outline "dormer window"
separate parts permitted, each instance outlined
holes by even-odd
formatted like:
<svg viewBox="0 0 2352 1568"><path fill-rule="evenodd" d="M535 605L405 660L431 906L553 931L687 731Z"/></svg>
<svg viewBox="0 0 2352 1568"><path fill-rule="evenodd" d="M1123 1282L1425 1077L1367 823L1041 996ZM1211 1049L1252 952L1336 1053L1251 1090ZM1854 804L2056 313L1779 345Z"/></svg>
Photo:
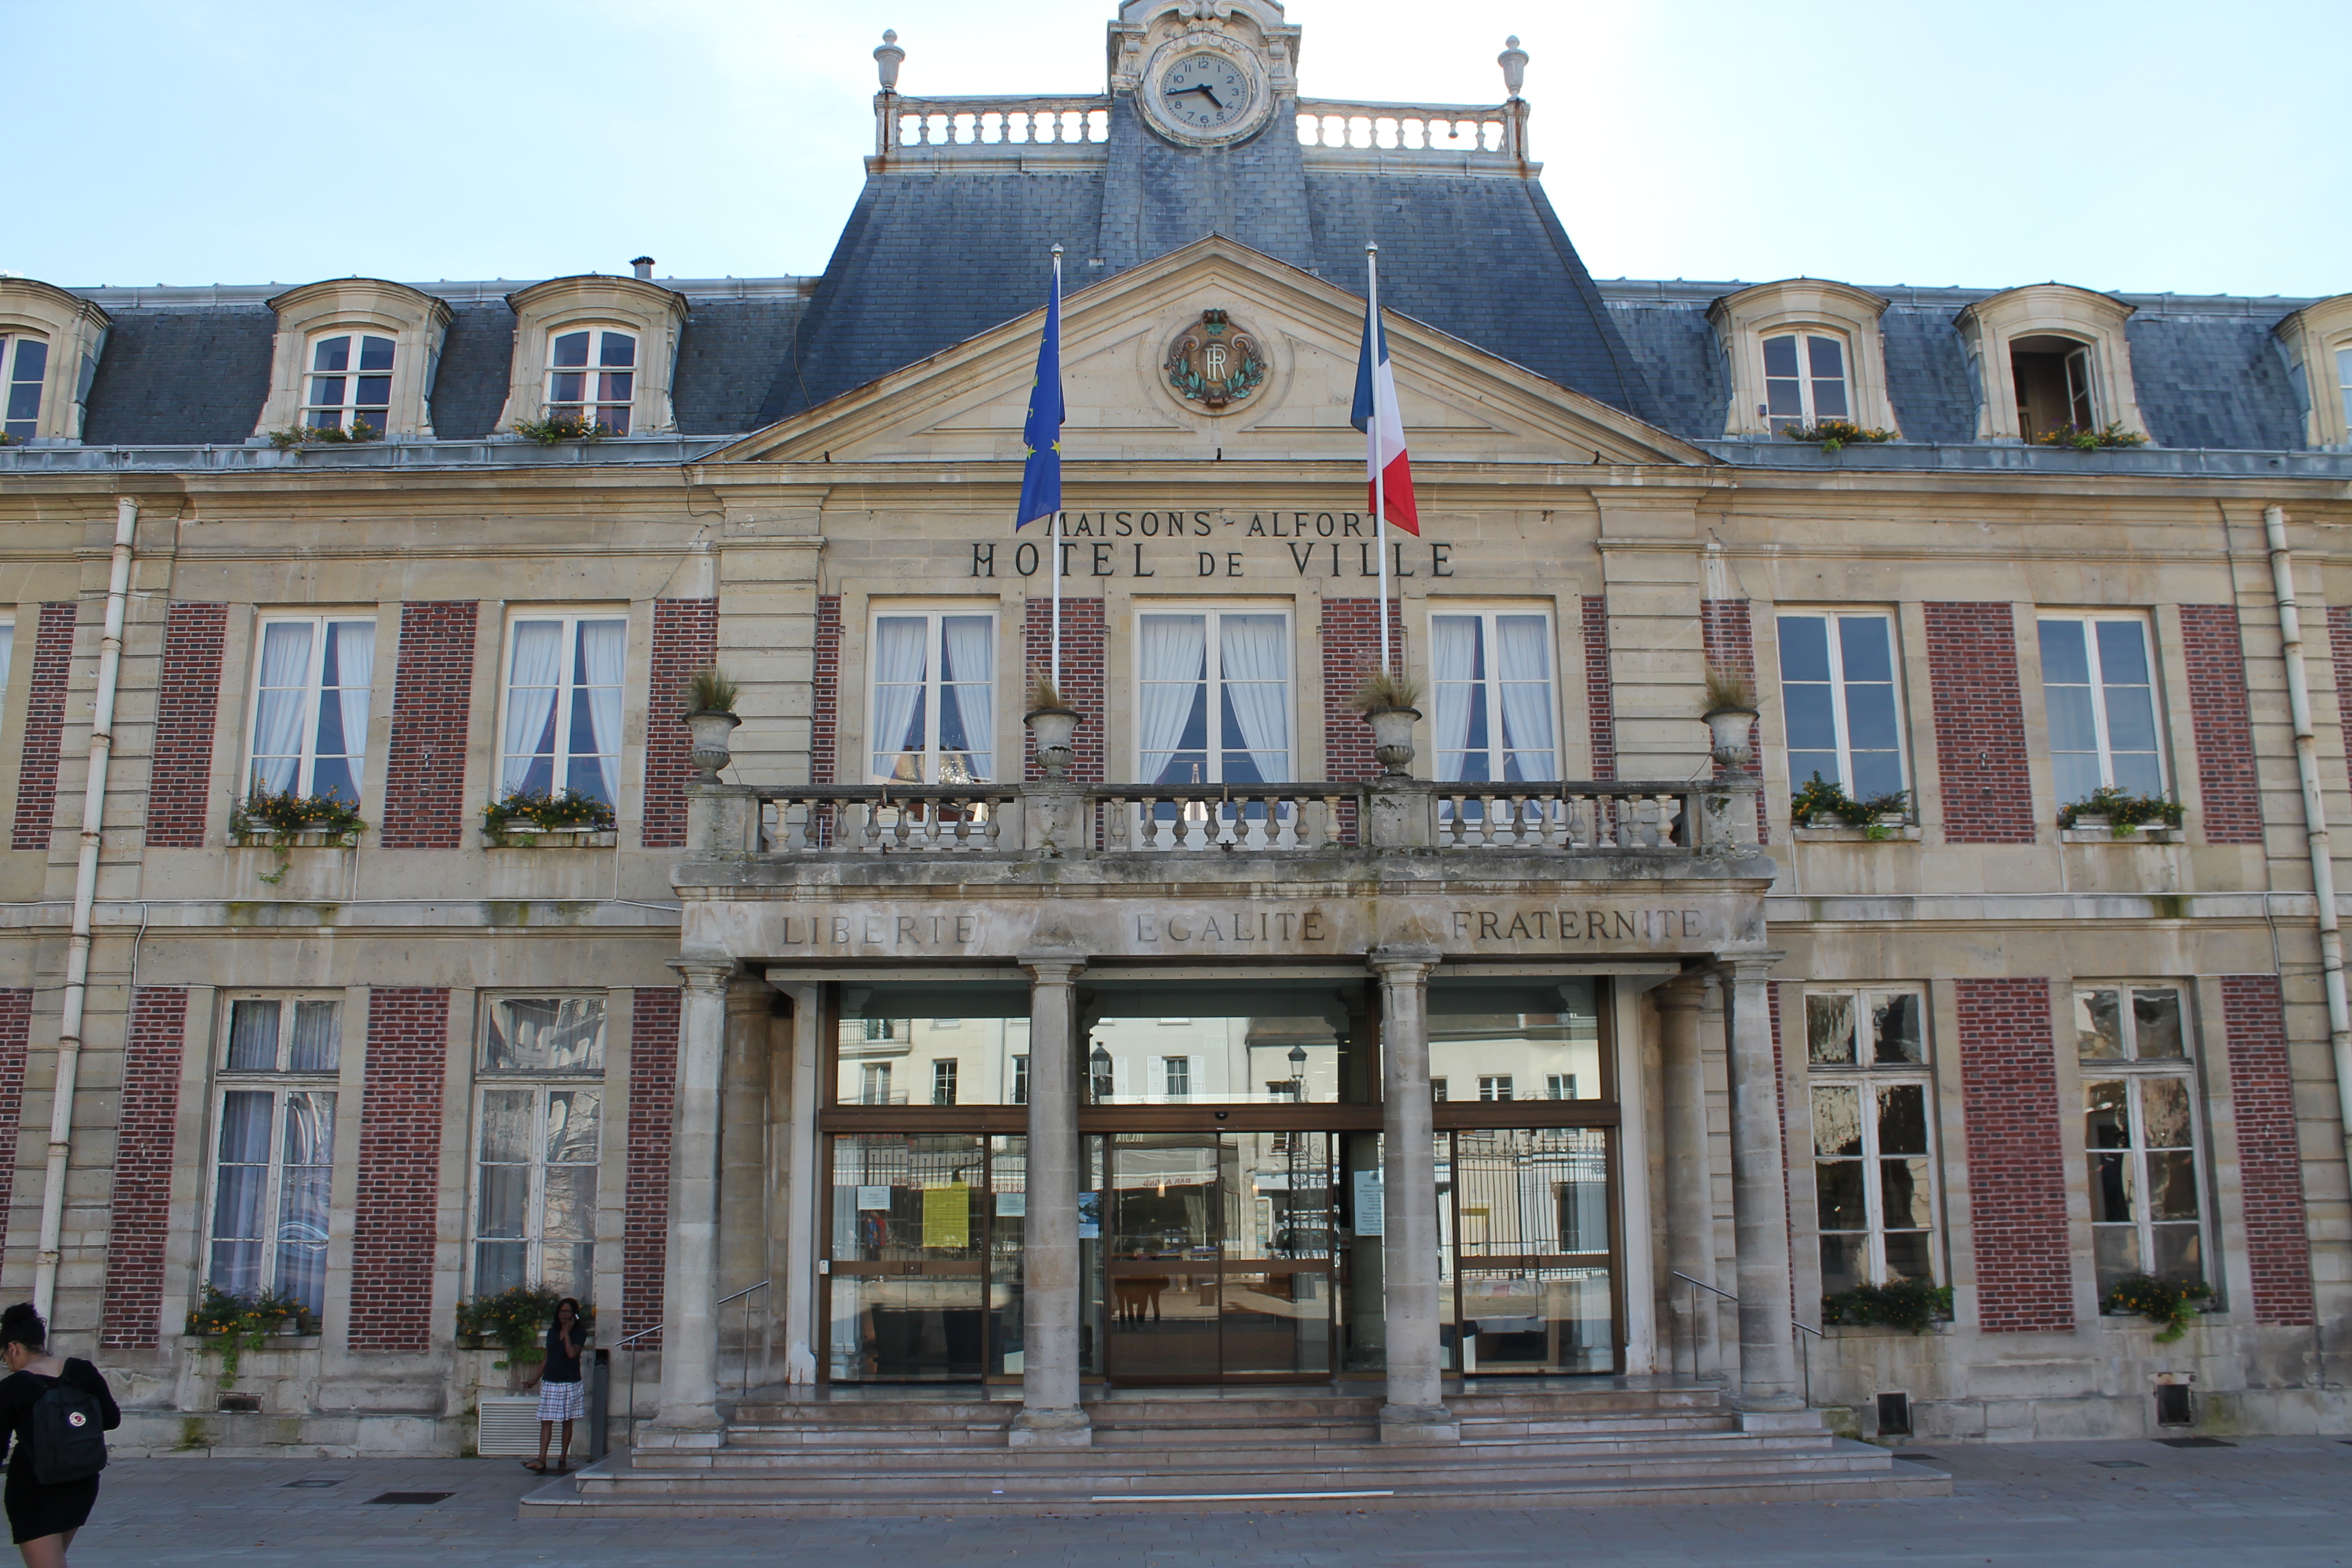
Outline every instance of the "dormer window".
<svg viewBox="0 0 2352 1568"><path fill-rule="evenodd" d="M2020 432L2030 442L2070 426L2078 431L2093 431L2101 427L2094 389L2093 355L2088 346L2066 339L2043 336L2012 340L2010 349Z"/></svg>
<svg viewBox="0 0 2352 1568"><path fill-rule="evenodd" d="M48 346L46 339L28 335L0 336L0 432L15 442L29 441L37 435L48 361Z"/></svg>
<svg viewBox="0 0 2352 1568"><path fill-rule="evenodd" d="M393 338L364 333L341 333L315 340L305 399L303 424L310 428L340 430L378 437L389 427L395 343Z"/></svg>
<svg viewBox="0 0 2352 1568"><path fill-rule="evenodd" d="M631 433L638 347L633 333L607 329L584 329L558 334L551 340L547 399L549 417L575 419L600 426L606 435L624 436Z"/></svg>
<svg viewBox="0 0 2352 1568"><path fill-rule="evenodd" d="M1707 312L1726 368L1729 396L1725 423L1726 437L1759 438L1812 429L1826 421L1848 422L1874 430L1894 431L1898 424L1887 394L1880 320L1888 301L1880 297L1842 283L1812 279L1794 279L1750 287L1715 300Z"/></svg>
<svg viewBox="0 0 2352 1568"><path fill-rule="evenodd" d="M1768 427L1776 436L1793 426L1810 427L1825 419L1848 420L1850 416L1843 343L1838 337L1821 333L1799 332L1766 337L1762 342Z"/></svg>
<svg viewBox="0 0 2352 1568"><path fill-rule="evenodd" d="M2314 302L2288 315L2273 328L2287 363L2305 426L2305 439L2310 447L2340 451L2352 447L2352 294L2341 294Z"/></svg>

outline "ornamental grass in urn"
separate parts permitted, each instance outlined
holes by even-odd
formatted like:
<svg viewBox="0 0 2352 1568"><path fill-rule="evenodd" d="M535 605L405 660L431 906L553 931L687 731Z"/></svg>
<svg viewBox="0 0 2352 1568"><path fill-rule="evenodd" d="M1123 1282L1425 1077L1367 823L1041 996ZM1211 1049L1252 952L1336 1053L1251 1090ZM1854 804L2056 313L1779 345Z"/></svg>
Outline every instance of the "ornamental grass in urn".
<svg viewBox="0 0 2352 1568"><path fill-rule="evenodd" d="M1374 755L1390 776L1405 774L1417 752L1412 738L1413 726L1422 716L1418 707L1422 693L1420 684L1405 674L1379 668L1365 675L1350 700L1350 707L1366 720L1374 732Z"/></svg>
<svg viewBox="0 0 2352 1568"><path fill-rule="evenodd" d="M1034 674L1030 680L1024 721L1034 736L1036 759L1049 779L1061 779L1075 758L1074 733L1082 715L1067 704L1054 679L1044 674Z"/></svg>
<svg viewBox="0 0 2352 1568"><path fill-rule="evenodd" d="M682 693L685 709L684 721L690 732L690 759L701 773L703 783L717 783L718 773L732 760L729 736L740 721L733 710L740 691L736 683L715 665L700 668L688 679Z"/></svg>

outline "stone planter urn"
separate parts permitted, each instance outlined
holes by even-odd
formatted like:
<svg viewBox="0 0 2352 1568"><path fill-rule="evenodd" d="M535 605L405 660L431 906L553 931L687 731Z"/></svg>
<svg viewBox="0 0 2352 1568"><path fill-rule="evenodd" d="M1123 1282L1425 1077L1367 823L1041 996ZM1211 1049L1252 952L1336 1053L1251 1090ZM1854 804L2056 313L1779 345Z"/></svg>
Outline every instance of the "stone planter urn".
<svg viewBox="0 0 2352 1568"><path fill-rule="evenodd" d="M1745 766L1751 755L1748 739L1751 727L1759 716L1755 709L1727 707L1711 710L1702 716L1710 730L1712 756L1716 762L1729 768Z"/></svg>
<svg viewBox="0 0 2352 1568"><path fill-rule="evenodd" d="M690 759L701 772L703 783L718 783L718 773L731 761L730 731L741 722L736 715L723 711L698 711L687 714L684 721L690 732Z"/></svg>
<svg viewBox="0 0 2352 1568"><path fill-rule="evenodd" d="M1075 757L1073 741L1075 730L1082 715L1067 708L1040 708L1024 713L1024 722L1034 735L1035 755L1048 780L1063 780Z"/></svg>
<svg viewBox="0 0 2352 1568"><path fill-rule="evenodd" d="M1423 717L1419 710L1412 708L1372 709L1363 715L1373 731L1375 758L1381 763L1387 775L1404 776L1417 753L1412 739L1413 725Z"/></svg>

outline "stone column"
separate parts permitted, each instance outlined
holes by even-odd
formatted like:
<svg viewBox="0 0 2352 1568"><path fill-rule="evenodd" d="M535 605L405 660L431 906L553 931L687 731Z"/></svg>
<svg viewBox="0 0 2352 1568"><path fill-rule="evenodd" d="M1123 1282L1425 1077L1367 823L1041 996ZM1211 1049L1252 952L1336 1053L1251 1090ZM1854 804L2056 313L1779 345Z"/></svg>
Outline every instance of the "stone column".
<svg viewBox="0 0 2352 1568"><path fill-rule="evenodd" d="M1012 1446L1087 1447L1091 1443L1090 1421L1080 1405L1078 1373L1079 1273L1077 1208L1081 1173L1077 1113L1076 1044L1073 1038L1075 983L1086 955L1067 949L1049 948L1023 952L1019 961L1033 977L1024 1232L1024 1408L1008 1435Z"/></svg>
<svg viewBox="0 0 2352 1568"><path fill-rule="evenodd" d="M1691 1374L1699 1375L1717 1317L1716 1299L1671 1276L1677 1273L1714 1285L1714 1211L1704 1068L1697 1025L1705 996L1705 982L1693 976L1672 980L1652 993L1661 1019L1660 1051L1664 1183L1662 1212L1666 1226L1667 1321L1674 1325L1674 1345L1669 1353L1669 1372L1679 1373L1679 1346L1688 1344Z"/></svg>
<svg viewBox="0 0 2352 1568"><path fill-rule="evenodd" d="M819 985L797 982L778 986L791 998L793 1009L788 1087L782 1098L788 1119L777 1178L782 1188L778 1207L784 1217L782 1268L777 1288L782 1289L787 1382L812 1385L816 1380L815 1337L818 1247L820 1243L819 1149L816 1118L819 1091L817 1067L821 1058Z"/></svg>
<svg viewBox="0 0 2352 1568"><path fill-rule="evenodd" d="M671 963L685 979L675 1092L659 1415L650 1424L655 1447L717 1446L724 1431L717 1409L717 1342L713 1320L719 1164L719 1092L728 1020L728 988L736 967L731 958L717 952L691 952Z"/></svg>
<svg viewBox="0 0 2352 1568"><path fill-rule="evenodd" d="M767 1278L766 1241L770 1227L765 1189L769 1011L774 993L760 981L739 978L728 991L726 1037L719 1105L719 1181L715 1279L719 1296L732 1295ZM772 1287L720 1309L717 1326L721 1363L742 1373L723 1377L728 1387L755 1386L767 1379L761 1350L770 1340L763 1324L774 1306Z"/></svg>
<svg viewBox="0 0 2352 1568"><path fill-rule="evenodd" d="M1735 1403L1746 1426L1780 1425L1756 1416L1806 1412L1798 1380L1793 1337L1788 1204L1777 1065L1774 1059L1767 976L1783 954L1768 952L1730 961L1728 1048L1735 1232L1740 1342L1740 1382Z"/></svg>
<svg viewBox="0 0 2352 1568"><path fill-rule="evenodd" d="M1383 1000L1382 1051L1386 1401L1380 1414L1382 1441L1458 1442L1461 1428L1444 1404L1440 1356L1440 1238L1436 1216L1425 978L1441 955L1433 947L1394 946L1375 949L1367 959L1381 978Z"/></svg>

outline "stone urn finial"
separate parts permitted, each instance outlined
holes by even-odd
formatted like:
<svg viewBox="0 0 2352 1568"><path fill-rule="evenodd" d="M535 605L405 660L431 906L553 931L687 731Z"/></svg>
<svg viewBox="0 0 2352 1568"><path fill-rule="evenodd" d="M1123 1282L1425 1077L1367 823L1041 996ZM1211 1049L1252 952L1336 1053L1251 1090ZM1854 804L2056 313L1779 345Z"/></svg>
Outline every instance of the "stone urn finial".
<svg viewBox="0 0 2352 1568"><path fill-rule="evenodd" d="M1032 679L1024 721L1034 736L1035 755L1049 782L1063 783L1075 758L1074 733L1082 716L1065 701L1053 679L1041 675Z"/></svg>
<svg viewBox="0 0 2352 1568"><path fill-rule="evenodd" d="M888 94L896 91L901 65L906 58L906 51L898 45L896 29L885 29L882 44L872 52L877 62L881 90Z"/></svg>
<svg viewBox="0 0 2352 1568"><path fill-rule="evenodd" d="M733 710L739 697L738 686L714 665L696 672L689 679L683 693L685 710L684 721L690 734L689 758L700 772L700 784L718 784L718 773L731 762L730 732L741 722Z"/></svg>
<svg viewBox="0 0 2352 1568"><path fill-rule="evenodd" d="M1504 74L1507 95L1514 100L1520 97L1524 83L1526 68L1529 57L1519 46L1517 36L1507 37L1505 50L1496 58Z"/></svg>

